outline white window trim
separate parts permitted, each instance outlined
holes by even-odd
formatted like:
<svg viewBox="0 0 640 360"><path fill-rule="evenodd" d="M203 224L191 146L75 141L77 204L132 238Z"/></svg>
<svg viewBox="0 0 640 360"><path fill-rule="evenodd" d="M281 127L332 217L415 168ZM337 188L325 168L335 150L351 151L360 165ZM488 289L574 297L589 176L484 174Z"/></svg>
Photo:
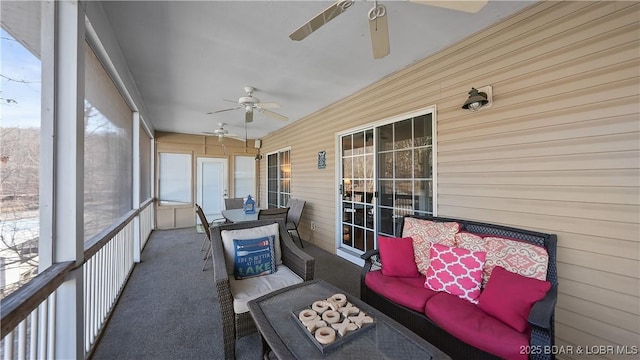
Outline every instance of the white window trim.
<svg viewBox="0 0 640 360"><path fill-rule="evenodd" d="M172 150L168 151L158 151L157 156L151 156L157 159L157 179L152 183L156 184L156 188L158 192L156 195L157 201L159 207L184 207L191 206L194 202L195 196L194 181L195 177L194 166L195 157L193 153L189 151L177 151ZM160 153L177 154L188 155L191 157L190 162L190 179L189 190L190 202L184 203L163 203L159 193L160 189Z"/></svg>
<svg viewBox="0 0 640 360"><path fill-rule="evenodd" d="M282 152L288 151L291 157L292 147L290 146L286 147L280 149L265 153L264 159L265 161L264 172L265 170L265 177L264 177L266 182L265 185L265 203L268 207L269 186L268 167L268 157L271 155L278 154ZM293 178L291 178L290 182L293 183ZM278 190L278 194L279 196L279 192Z"/></svg>

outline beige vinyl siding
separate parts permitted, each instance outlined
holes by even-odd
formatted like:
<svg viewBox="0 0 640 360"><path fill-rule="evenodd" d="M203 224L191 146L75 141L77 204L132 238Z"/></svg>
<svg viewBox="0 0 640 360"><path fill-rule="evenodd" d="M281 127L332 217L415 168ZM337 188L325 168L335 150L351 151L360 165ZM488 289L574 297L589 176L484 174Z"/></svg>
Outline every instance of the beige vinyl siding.
<svg viewBox="0 0 640 360"><path fill-rule="evenodd" d="M386 78L263 139L263 153L290 145L292 166L292 195L307 201L301 227L301 237L335 253L336 214L335 133L435 105L437 128L437 215L465 218L558 234L559 299L556 309L556 345L640 345L640 81L640 4L635 2L538 2L514 16ZM460 109L470 88L492 85L494 102L491 108L474 113ZM317 169L317 151L327 150L327 168ZM590 359L638 358L617 356L615 352L589 355ZM264 195L264 170L262 166L260 188ZM568 354L558 358L580 359L585 357ZM317 223L317 231L310 231L310 222Z"/></svg>
<svg viewBox="0 0 640 360"><path fill-rule="evenodd" d="M328 251L335 252L335 247L330 239L334 239L335 227L335 205L333 199L336 190L334 176L335 161L334 152L334 135L331 124L305 124L297 122L287 128L286 136L279 137L277 132L269 137L271 144L279 144L267 149L264 145L260 152L264 154L291 146L291 197L302 199L306 201L301 222L298 229L303 239L311 241ZM260 189L260 205L266 204L266 156L259 163ZM317 153L323 150L327 151L326 169L317 169ZM316 224L316 231L312 232L309 219L313 219ZM304 147L308 150L302 152L296 150ZM305 134L316 135L306 138Z"/></svg>
<svg viewBox="0 0 640 360"><path fill-rule="evenodd" d="M158 165L160 152L191 154L192 160L191 170L192 168L191 204L181 205L161 205L156 202L156 227L160 229L169 229L193 226L196 224L195 210L194 205L196 201L196 165L198 157L226 158L228 162L229 194L234 194L234 183L233 178L234 170L234 156L255 156L259 151L250 144L254 144L253 140L247 141L248 147L244 142L229 138L225 138L222 144L218 141L217 136L211 136L156 132L155 136L156 146L155 160ZM158 166L156 166L155 182L156 198L158 189Z"/></svg>

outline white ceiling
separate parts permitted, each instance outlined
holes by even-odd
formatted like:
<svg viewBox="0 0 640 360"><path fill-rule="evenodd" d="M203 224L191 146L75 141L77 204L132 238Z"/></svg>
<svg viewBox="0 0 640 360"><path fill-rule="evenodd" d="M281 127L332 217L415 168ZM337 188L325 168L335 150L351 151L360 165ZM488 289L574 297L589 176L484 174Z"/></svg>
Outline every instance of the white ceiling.
<svg viewBox="0 0 640 360"><path fill-rule="evenodd" d="M127 63L145 103L148 114L147 118L157 130L173 132L199 134L216 129L219 122L225 122L230 132L244 136L244 111L238 110L209 115L207 112L229 108L235 105L223 99L235 100L244 95L243 86L256 87L255 96L264 102L278 102L282 107L273 110L289 117L288 123L257 113L247 128L248 138L260 138L333 103L388 75L432 54L528 6L534 2L490 1L480 12L472 14L402 1L380 1L387 9L391 53L383 59L373 60L371 50L367 14L374 3L360 0L348 10L300 42L290 40L288 34L330 5L331 1L104 1L103 5Z"/></svg>

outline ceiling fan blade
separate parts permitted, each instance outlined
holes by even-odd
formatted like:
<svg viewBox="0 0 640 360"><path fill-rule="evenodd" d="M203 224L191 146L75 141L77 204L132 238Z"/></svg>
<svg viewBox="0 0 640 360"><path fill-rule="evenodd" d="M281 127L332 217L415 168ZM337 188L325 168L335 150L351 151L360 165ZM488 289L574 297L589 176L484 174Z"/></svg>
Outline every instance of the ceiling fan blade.
<svg viewBox="0 0 640 360"><path fill-rule="evenodd" d="M232 136L230 135L225 136L228 138L232 138L232 139L244 142L246 141L245 139L240 137L236 135Z"/></svg>
<svg viewBox="0 0 640 360"><path fill-rule="evenodd" d="M299 41L302 40L325 24L345 11L353 4L352 0L344 1L346 0L340 0L330 6L290 34L289 36L291 40Z"/></svg>
<svg viewBox="0 0 640 360"><path fill-rule="evenodd" d="M210 112L206 113L208 114L211 114L224 112L234 110L241 109L242 107L240 106L238 107L230 108L216 111Z"/></svg>
<svg viewBox="0 0 640 360"><path fill-rule="evenodd" d="M245 112L245 123L249 123L253 121L253 110L251 109Z"/></svg>
<svg viewBox="0 0 640 360"><path fill-rule="evenodd" d="M421 4L428 5L445 8L453 10L461 11L471 13L476 13L480 11L488 2L488 0L468 1L447 1L425 0L408 0L411 2Z"/></svg>
<svg viewBox="0 0 640 360"><path fill-rule="evenodd" d="M263 108L280 108L280 106L278 103L272 102L261 102L257 104L254 104L258 107Z"/></svg>
<svg viewBox="0 0 640 360"><path fill-rule="evenodd" d="M279 114L269 110L260 108L259 111L262 113L278 120L285 121L289 120L288 119L286 116Z"/></svg>
<svg viewBox="0 0 640 360"><path fill-rule="evenodd" d="M379 16L369 21L369 25L371 38L373 55L374 59L379 59L384 57L390 53L389 37L388 28L388 24L387 20L388 14L383 16Z"/></svg>
<svg viewBox="0 0 640 360"><path fill-rule="evenodd" d="M204 131L203 134L210 136L214 136L218 137L219 142L223 138L230 138L241 141L245 142L245 139L241 138L239 135L235 134L223 133L207 131Z"/></svg>

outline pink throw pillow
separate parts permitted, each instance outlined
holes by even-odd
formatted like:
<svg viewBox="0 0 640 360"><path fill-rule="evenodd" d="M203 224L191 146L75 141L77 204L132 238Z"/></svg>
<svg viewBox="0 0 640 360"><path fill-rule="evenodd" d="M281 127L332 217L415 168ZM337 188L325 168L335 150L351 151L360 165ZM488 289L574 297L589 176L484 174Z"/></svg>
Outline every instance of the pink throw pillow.
<svg viewBox="0 0 640 360"><path fill-rule="evenodd" d="M451 247L439 244L432 244L431 248L430 261L426 276L425 287L435 291L444 291L452 295L455 295L476 305L481 292L482 271L486 256L486 252L473 252L469 250L455 247Z"/></svg>
<svg viewBox="0 0 640 360"><path fill-rule="evenodd" d="M551 287L550 282L527 277L511 272L497 265L493 270L492 274L479 299L479 307L488 314L502 321L516 330L522 333L528 328L528 317L534 303L544 298L544 297Z"/></svg>
<svg viewBox="0 0 640 360"><path fill-rule="evenodd" d="M386 276L409 277L418 277L419 273L414 258L413 241L411 237L401 238L395 238L380 236L378 236L378 246L380 254L380 258L383 265L382 270L382 274Z"/></svg>

